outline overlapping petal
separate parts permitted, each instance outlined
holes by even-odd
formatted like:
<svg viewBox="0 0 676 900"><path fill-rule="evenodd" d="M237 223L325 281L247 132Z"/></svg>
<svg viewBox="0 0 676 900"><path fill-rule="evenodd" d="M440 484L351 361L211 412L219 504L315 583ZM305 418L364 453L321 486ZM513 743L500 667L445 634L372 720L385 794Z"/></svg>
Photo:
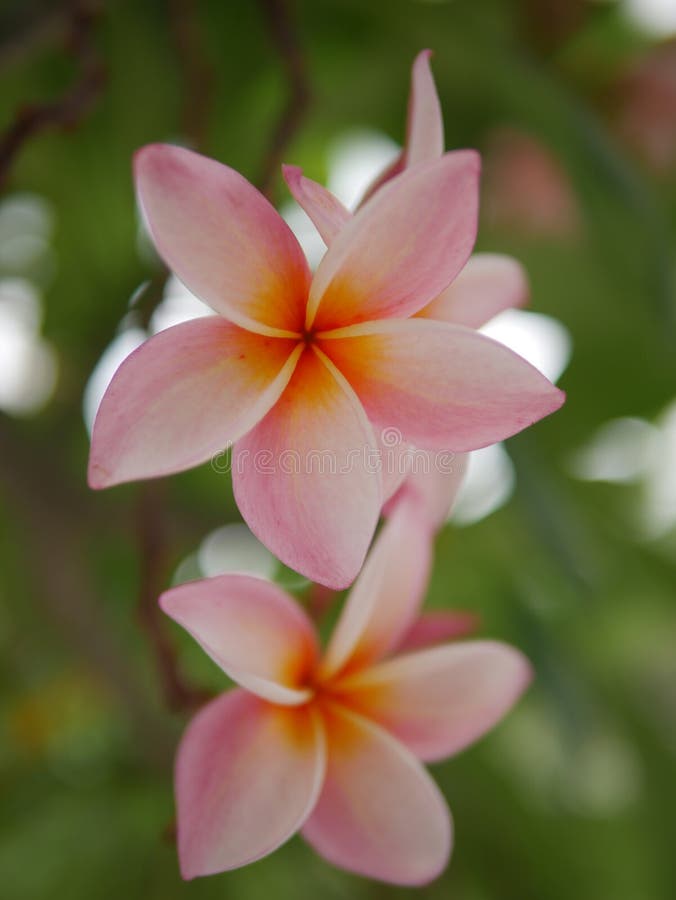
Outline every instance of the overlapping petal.
<svg viewBox="0 0 676 900"><path fill-rule="evenodd" d="M217 316L209 316L171 327L146 341L123 362L106 391L97 415L93 431L88 476L91 487L101 488L122 482L174 473L202 463L248 432L276 402L291 377L299 354L295 341L265 337L242 329Z"/></svg>
<svg viewBox="0 0 676 900"><path fill-rule="evenodd" d="M523 692L531 677L531 669L525 657L512 647L493 641L470 641L451 644L396 657L345 679L339 689L349 701L351 708L376 721L401 741L422 760L431 761L447 757L476 740L500 720Z"/></svg>
<svg viewBox="0 0 676 900"><path fill-rule="evenodd" d="M505 439L559 408L566 397L536 369L508 348L472 330L447 323L415 318L403 321L394 319L362 324L335 331L331 337L324 336L320 344L355 390L376 430L393 427L400 430L404 439L421 448L465 452Z"/></svg>
<svg viewBox="0 0 676 900"><path fill-rule="evenodd" d="M416 58L412 68L407 124L406 146L396 159L378 176L365 192L360 204L361 206L387 182L409 166L440 157L444 149L444 131L442 114L436 89L429 63L432 54L430 50L422 50Z"/></svg>
<svg viewBox="0 0 676 900"><path fill-rule="evenodd" d="M311 707L283 708L272 706L244 691L236 689L217 698L200 711L187 728L178 751L175 776L177 807L179 861L185 879L212 874L244 865L270 853L295 833L313 809L323 783L326 756L323 725Z"/></svg>
<svg viewBox="0 0 676 900"><path fill-rule="evenodd" d="M163 594L160 599L161 608L192 635L215 662L232 678L245 688L272 702L283 704L297 704L306 701L312 695L304 686L317 661L318 649L314 628L300 606L280 588L267 580L247 575L229 574L180 585Z"/></svg>
<svg viewBox="0 0 676 900"><path fill-rule="evenodd" d="M397 493L399 489L409 476L411 469L411 458L413 450L407 443L401 440L401 436L397 429L391 430L385 429L376 432L383 486L383 500L385 504Z"/></svg>
<svg viewBox="0 0 676 900"><path fill-rule="evenodd" d="M477 234L479 157L473 150L449 152L437 160L414 167L384 185L370 201L349 220L332 242L313 279L308 305L307 326L319 331L383 317L400 317L413 315L446 288L468 259Z"/></svg>
<svg viewBox="0 0 676 900"><path fill-rule="evenodd" d="M431 563L431 534L427 523L414 504L402 503L384 525L375 542L346 602L341 616L333 632L320 666L320 676L328 680L340 671L351 671L381 658L396 645L416 617L428 582Z"/></svg>
<svg viewBox="0 0 676 900"><path fill-rule="evenodd" d="M448 861L452 840L450 813L440 792L425 770L405 748L381 729L364 719L338 707L330 707L324 713L328 750L326 776L318 802L303 829L303 835L319 853L332 863L363 875L402 885L419 885L430 881L439 875Z"/></svg>
<svg viewBox="0 0 676 900"><path fill-rule="evenodd" d="M469 455L465 453L456 453L444 451L423 451L410 449L409 473L403 485L384 507L383 512L388 516L404 498L412 498L418 505L434 531L438 530L447 520L465 476Z"/></svg>
<svg viewBox="0 0 676 900"><path fill-rule="evenodd" d="M410 90L405 153L405 163L407 167L438 158L444 153L444 131L442 114L438 96L429 63L432 54L431 50L423 50L417 56L413 64Z"/></svg>
<svg viewBox="0 0 676 900"><path fill-rule="evenodd" d="M478 618L473 612L436 610L421 614L407 631L396 648L396 653L405 653L426 648L467 635L476 629L478 625Z"/></svg>
<svg viewBox="0 0 676 900"><path fill-rule="evenodd" d="M416 314L421 317L449 322L473 328L479 328L496 315L506 309L523 306L528 299L528 282L523 266L515 259L504 254L479 253L472 256L452 284L429 304Z"/></svg>
<svg viewBox="0 0 676 900"><path fill-rule="evenodd" d="M302 329L310 274L304 255L293 233L268 201L238 172L213 160L176 146L156 144L144 147L136 154L134 167L138 195L156 247L167 264L191 291L231 321L262 333L273 333L277 330L298 332Z"/></svg>
<svg viewBox="0 0 676 900"><path fill-rule="evenodd" d="M382 499L374 433L355 394L339 372L310 347L304 353L284 394L266 417L234 447L233 459L233 484L239 509L255 535L285 563L313 580L340 590L352 582L360 569L377 523Z"/></svg>
<svg viewBox="0 0 676 900"><path fill-rule="evenodd" d="M303 176L301 168L294 166L284 165L282 169L285 180L293 196L312 221L327 246L328 246L351 217L351 213L342 204L330 191L318 183Z"/></svg>

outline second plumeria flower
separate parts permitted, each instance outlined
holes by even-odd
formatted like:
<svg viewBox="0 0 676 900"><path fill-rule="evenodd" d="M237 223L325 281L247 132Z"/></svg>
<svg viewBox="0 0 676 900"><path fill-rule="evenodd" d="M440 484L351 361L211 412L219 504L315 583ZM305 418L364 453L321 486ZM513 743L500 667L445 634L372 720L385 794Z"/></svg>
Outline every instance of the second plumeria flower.
<svg viewBox="0 0 676 900"><path fill-rule="evenodd" d="M162 596L161 607L190 633L238 686L207 704L189 724L178 751L175 773L179 862L185 879L243 866L270 853L300 829L311 845L331 863L358 873L397 884L422 884L438 876L448 861L452 843L452 824L445 800L421 763L453 755L480 737L504 716L530 681L530 666L520 652L500 642L479 640L431 646L468 628L466 618L441 613L420 616L419 611L429 575L431 536L426 518L418 515L417 506L400 504L378 537L322 655L313 626L298 604L275 584L250 576L226 575L177 587Z"/></svg>
<svg viewBox="0 0 676 900"><path fill-rule="evenodd" d="M413 316L452 282L470 256L477 229L479 158L474 151L457 151L412 167L383 186L339 232L313 277L294 234L264 197L234 170L179 147L152 144L136 153L135 177L140 202L159 253L187 287L220 314L177 325L151 338L122 364L102 401L93 431L89 479L94 488L177 472L202 463L231 445L234 493L242 515L258 538L287 565L328 587L341 588L352 582L363 563L383 502L382 475L372 461L378 456L378 432L396 427L405 440L422 448L467 451L504 439L560 407L564 395L527 362L503 346L467 328Z"/></svg>

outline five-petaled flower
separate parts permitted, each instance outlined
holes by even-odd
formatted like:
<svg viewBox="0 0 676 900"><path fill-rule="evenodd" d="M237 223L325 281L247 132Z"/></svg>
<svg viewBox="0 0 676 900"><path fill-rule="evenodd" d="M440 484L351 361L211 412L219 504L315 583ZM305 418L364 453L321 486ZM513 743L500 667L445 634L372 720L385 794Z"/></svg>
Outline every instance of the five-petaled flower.
<svg viewBox="0 0 676 900"><path fill-rule="evenodd" d="M253 532L285 563L314 580L338 589L352 582L362 564L390 486L371 462L378 450L378 433L396 427L406 441L425 449L464 452L504 439L560 407L564 395L517 354L471 329L467 320L435 321L429 310L466 264L476 237L479 159L473 150L444 153L438 121L426 111L431 96L423 90L417 101L423 125L409 134L404 170L378 187L353 217L331 195L290 167L284 172L294 195L308 209L302 194L312 194L313 220L331 244L313 277L294 235L271 205L244 178L228 167L176 146L152 145L139 150L134 166L140 202L159 253L178 277L219 314L178 325L151 338L122 364L103 399L93 431L88 480L95 488L185 470L232 446L234 492L241 513ZM298 465L281 466L278 460L291 451Z"/></svg>
<svg viewBox="0 0 676 900"><path fill-rule="evenodd" d="M232 574L183 585L166 592L160 600L163 610L191 633L210 656L239 686L211 701L191 721L179 747L175 771L179 860L184 878L211 874L249 863L273 851L298 830L329 862L364 875L399 884L422 884L436 877L446 865L452 844L451 820L445 801L420 761L436 761L458 752L487 731L508 711L530 681L530 665L518 651L499 642L476 640L439 645L435 642L449 633L449 622L419 615L420 602L427 583L431 551L431 530L415 504L400 503L381 531L352 590L324 653L320 654L314 628L299 605L278 586L256 577Z"/></svg>

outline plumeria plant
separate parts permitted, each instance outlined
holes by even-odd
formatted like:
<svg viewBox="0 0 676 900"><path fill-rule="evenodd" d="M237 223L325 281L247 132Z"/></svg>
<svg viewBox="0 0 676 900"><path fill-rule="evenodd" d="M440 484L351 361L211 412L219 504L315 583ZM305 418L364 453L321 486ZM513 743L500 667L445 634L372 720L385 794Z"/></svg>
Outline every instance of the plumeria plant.
<svg viewBox="0 0 676 900"><path fill-rule="evenodd" d="M179 585L160 597L161 609L187 630L236 685L198 711L180 743L175 772L180 867L186 879L231 869L271 853L298 830L329 862L364 875L402 885L422 884L436 877L446 865L452 845L451 818L443 798L422 764L450 757L480 737L505 715L531 679L530 665L517 650L495 641L463 640L475 621L455 612L419 613L431 570L434 535L446 520L464 473L467 453L508 437L559 408L565 397L533 365L476 330L500 310L525 303L528 283L519 262L499 254L472 254L478 220L480 159L473 150L444 151L443 124L427 50L414 61L405 149L374 182L354 213L295 166L282 168L289 189L321 234L328 250L313 274L292 231L266 199L236 171L176 145L150 145L137 152L134 167L139 203L158 252L177 277L215 313L174 326L148 340L122 363L103 398L93 430L88 480L93 488L181 472L231 448L235 501L251 530L281 561L318 584L338 591L353 584L332 635L323 651L309 616L295 599L267 579L236 573ZM434 460L447 453L453 464L441 471ZM385 523L371 544L381 515Z"/></svg>

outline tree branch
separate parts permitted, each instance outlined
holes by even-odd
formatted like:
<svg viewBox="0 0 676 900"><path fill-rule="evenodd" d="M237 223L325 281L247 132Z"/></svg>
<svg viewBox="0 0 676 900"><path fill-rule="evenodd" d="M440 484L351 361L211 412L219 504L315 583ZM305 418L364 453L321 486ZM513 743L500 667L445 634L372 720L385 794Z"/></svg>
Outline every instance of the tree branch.
<svg viewBox="0 0 676 900"><path fill-rule="evenodd" d="M178 60L183 76L183 87L185 94L181 112L181 130L195 149L203 151L207 141L207 134L214 95L215 79L212 66L208 63L196 8L195 0L169 0L170 24Z"/></svg>
<svg viewBox="0 0 676 900"><path fill-rule="evenodd" d="M0 187L4 186L15 160L29 139L43 132L55 129L73 129L88 115L102 92L106 79L106 72L94 43L94 29L100 13L100 7L89 0L77 0L70 7L67 41L67 49L77 63L78 75L72 86L62 96L51 102L45 103L27 104L19 108L13 120L0 138Z"/></svg>
<svg viewBox="0 0 676 900"><path fill-rule="evenodd" d="M153 649L164 697L169 708L176 711L195 708L211 697L209 693L193 687L185 680L178 664L173 646L165 631L165 621L158 604L158 598L166 586L166 576L168 571L167 544L163 524L165 515L164 486L157 482L150 482L139 486L136 497L136 509L137 543L140 559L139 618Z"/></svg>
<svg viewBox="0 0 676 900"><path fill-rule="evenodd" d="M281 113L271 136L258 181L258 187L269 199L273 196L274 186L285 151L298 130L310 104L311 94L307 77L305 63L295 25L291 14L288 0L259 0L272 41L285 71L289 91L287 101Z"/></svg>

